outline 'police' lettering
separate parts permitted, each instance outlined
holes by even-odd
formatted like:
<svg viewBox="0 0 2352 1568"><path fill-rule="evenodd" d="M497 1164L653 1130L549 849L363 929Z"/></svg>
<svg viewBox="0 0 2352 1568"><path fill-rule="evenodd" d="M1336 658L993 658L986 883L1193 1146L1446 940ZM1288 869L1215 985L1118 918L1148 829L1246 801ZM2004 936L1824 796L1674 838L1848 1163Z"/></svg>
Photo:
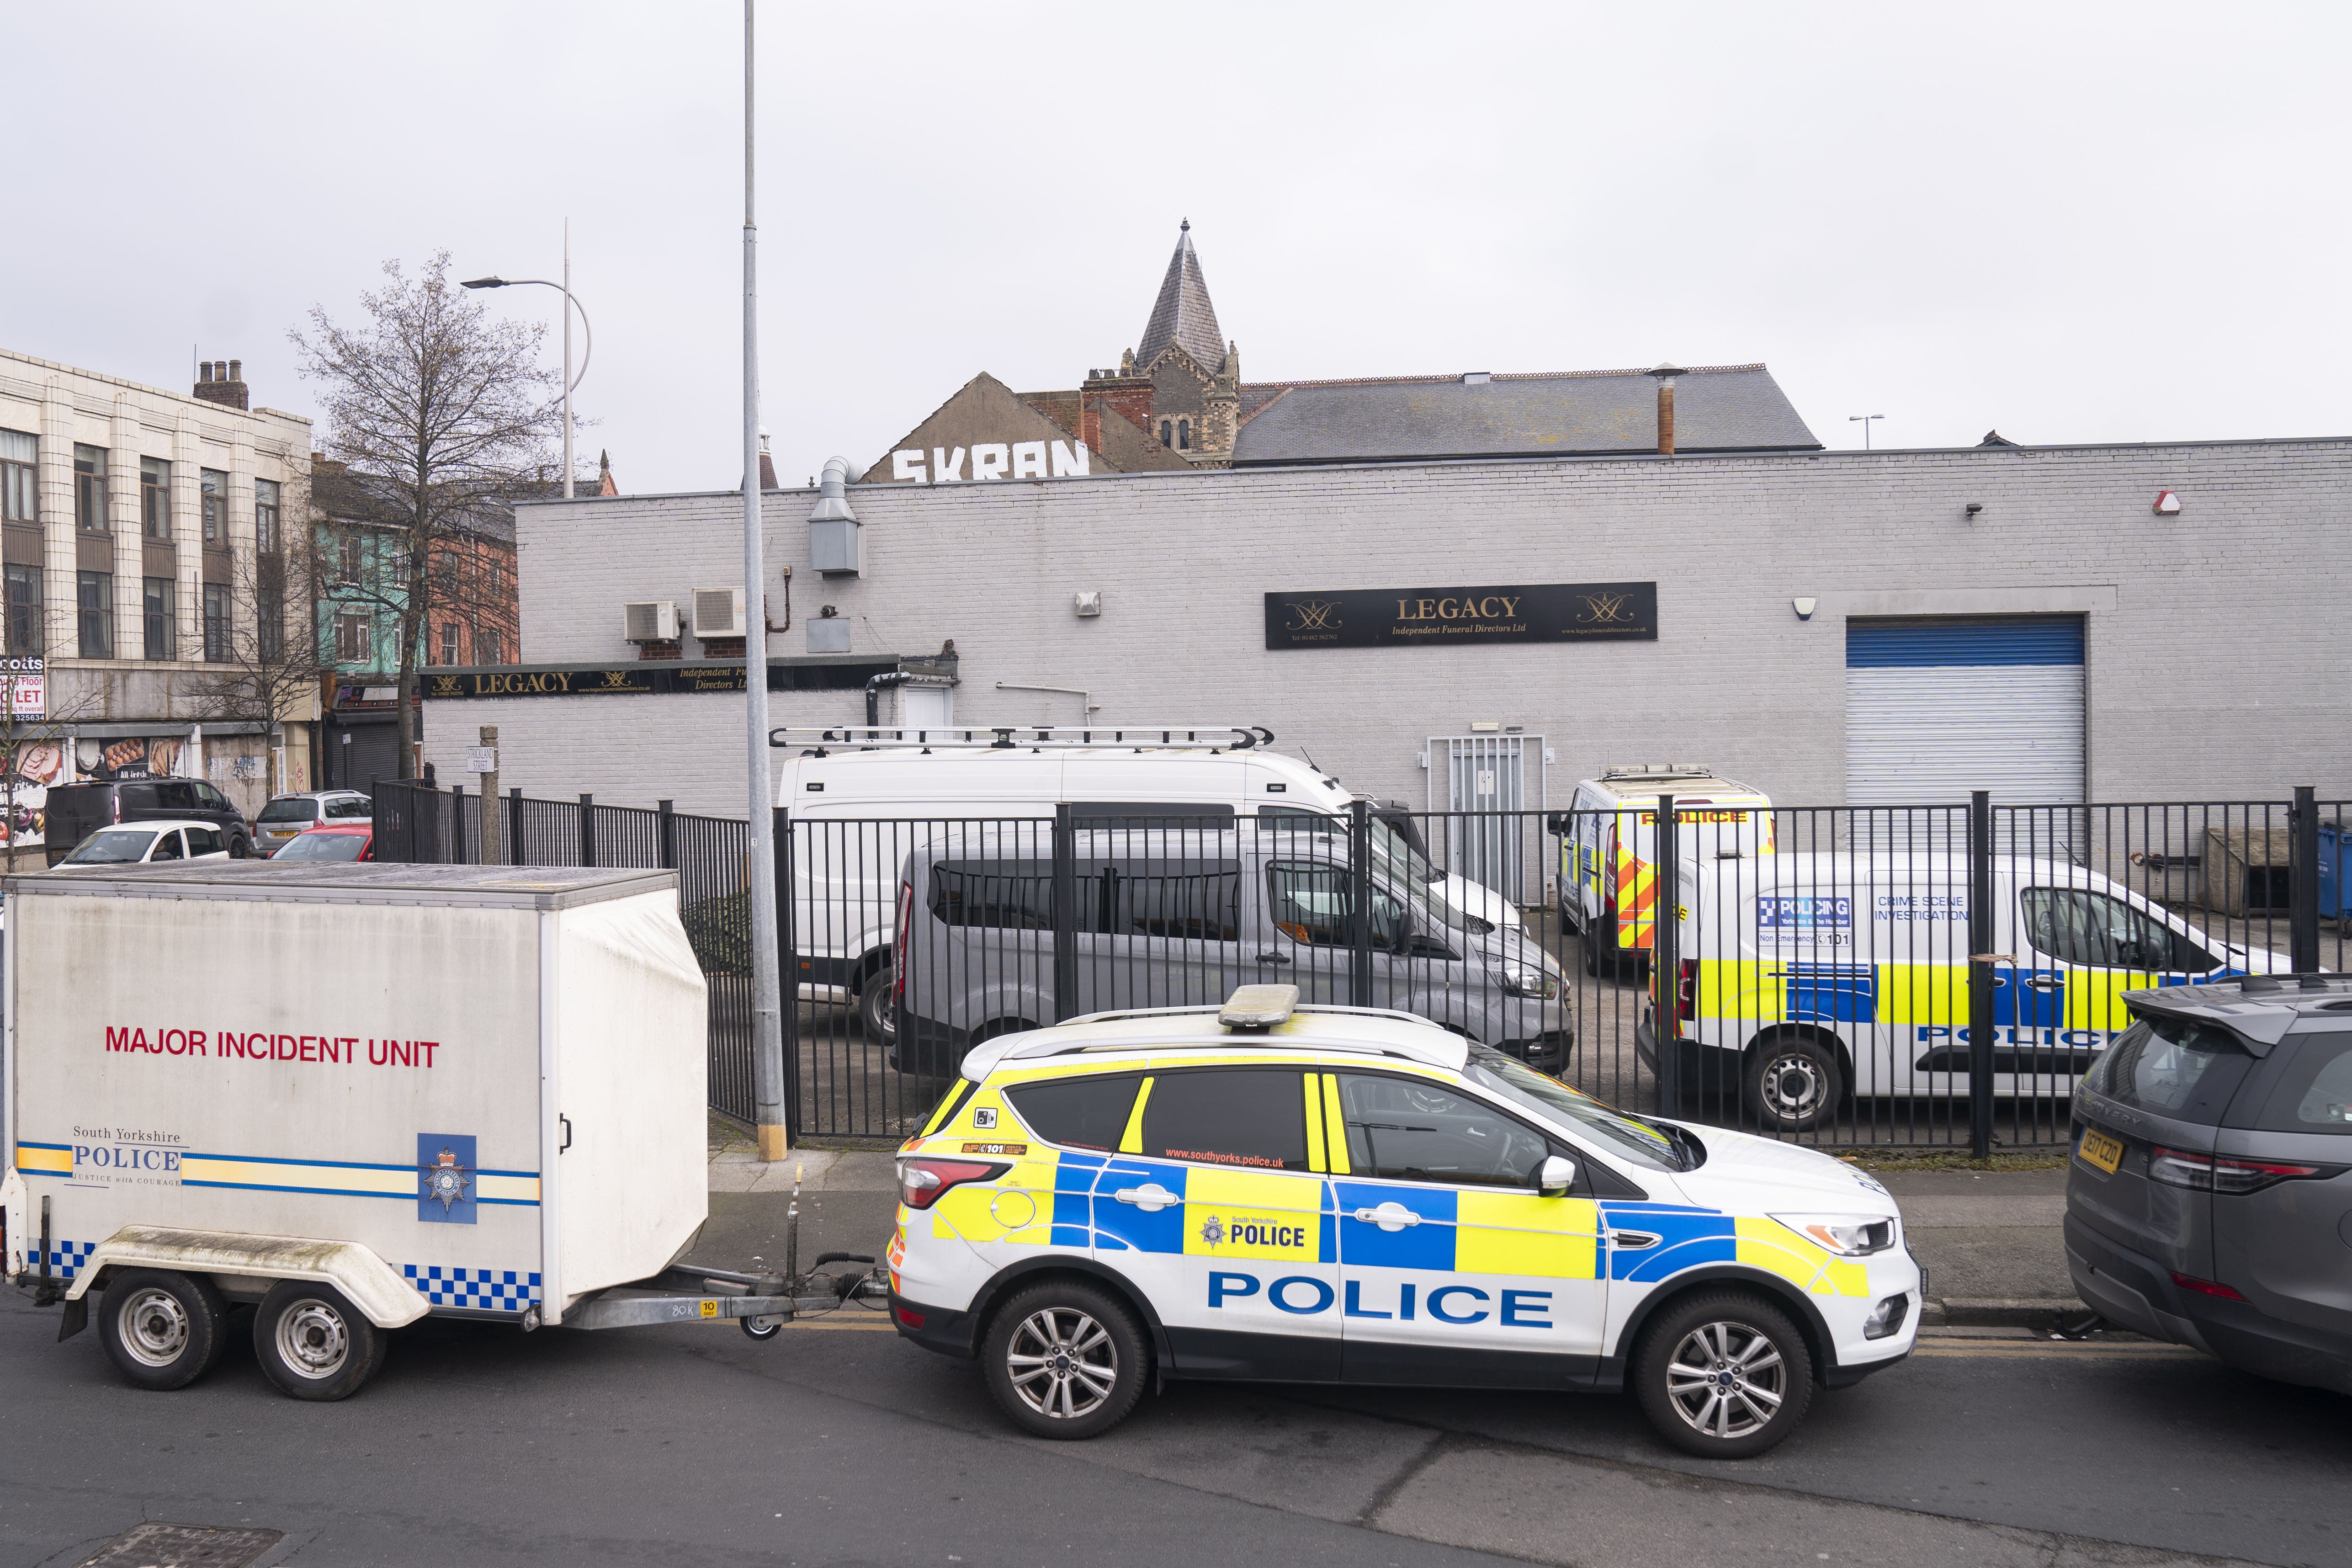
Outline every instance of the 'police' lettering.
<svg viewBox="0 0 2352 1568"><path fill-rule="evenodd" d="M1501 1292L1500 1326L1549 1329L1554 1326L1548 1318L1552 1292L1519 1289L1506 1289Z"/></svg>
<svg viewBox="0 0 2352 1568"><path fill-rule="evenodd" d="M1238 1273L1212 1272L1208 1278L1209 1305L1212 1309L1222 1307L1228 1297L1245 1298L1255 1295L1259 1289L1259 1281L1253 1276Z"/></svg>
<svg viewBox="0 0 2352 1568"><path fill-rule="evenodd" d="M1483 1321L1488 1315L1484 1308L1465 1315L1457 1315L1448 1310L1444 1303L1454 1296L1468 1296L1482 1303L1490 1300L1486 1292L1475 1288L1456 1285L1440 1288L1429 1293L1426 1303L1431 1316L1443 1321L1454 1324L1466 1324Z"/></svg>
<svg viewBox="0 0 2352 1568"><path fill-rule="evenodd" d="M1333 1303L1335 1293L1328 1282L1309 1277L1286 1277L1274 1282L1268 1291L1268 1298L1278 1310L1297 1315L1312 1315L1328 1310ZM1315 1293L1315 1299L1310 1305L1296 1305L1286 1298L1291 1287L1304 1287Z"/></svg>

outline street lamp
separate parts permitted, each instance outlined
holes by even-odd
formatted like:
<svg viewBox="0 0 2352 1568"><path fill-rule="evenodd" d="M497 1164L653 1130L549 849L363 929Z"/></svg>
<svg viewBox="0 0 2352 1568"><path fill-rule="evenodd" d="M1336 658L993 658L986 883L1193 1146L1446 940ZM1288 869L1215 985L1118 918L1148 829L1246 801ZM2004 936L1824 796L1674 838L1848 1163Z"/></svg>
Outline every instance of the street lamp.
<svg viewBox="0 0 2352 1568"><path fill-rule="evenodd" d="M506 279L494 276L464 281L461 286L469 289L497 289L512 286L533 285L557 288L566 298L568 307L564 318L564 388L562 405L562 441L563 496L573 500L573 432L571 400L573 389L584 376L589 361L593 356L593 332L584 310L569 289L568 224L562 283L541 279ZM571 311L578 310L586 341L578 376L572 370Z"/></svg>
<svg viewBox="0 0 2352 1568"><path fill-rule="evenodd" d="M1872 414L1864 416L1849 416L1849 422L1862 422L1864 426L1865 451L1871 448L1871 431L1873 422L1880 420L1885 416L1882 414Z"/></svg>

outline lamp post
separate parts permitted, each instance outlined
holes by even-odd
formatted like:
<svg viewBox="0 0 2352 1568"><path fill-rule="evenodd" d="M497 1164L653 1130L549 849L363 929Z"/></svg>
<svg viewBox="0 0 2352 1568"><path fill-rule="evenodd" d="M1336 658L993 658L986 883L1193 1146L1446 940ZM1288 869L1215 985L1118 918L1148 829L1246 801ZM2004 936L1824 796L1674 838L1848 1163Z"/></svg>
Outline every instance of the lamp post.
<svg viewBox="0 0 2352 1568"><path fill-rule="evenodd" d="M1884 414L1871 414L1871 415L1849 416L1849 422L1862 422L1864 426L1865 451L1871 450L1871 437L1872 423L1885 418Z"/></svg>
<svg viewBox="0 0 2352 1568"><path fill-rule="evenodd" d="M564 317L564 388L562 399L562 458L564 499L573 499L573 429L572 415L572 393L583 377L593 353L593 331L585 312L569 289L568 219L564 243L563 282L540 279L506 279L494 276L462 282L462 287L470 289L494 289L513 286L530 285L554 287L566 298L567 307ZM578 374L574 375L572 366L571 312L577 310L586 341Z"/></svg>

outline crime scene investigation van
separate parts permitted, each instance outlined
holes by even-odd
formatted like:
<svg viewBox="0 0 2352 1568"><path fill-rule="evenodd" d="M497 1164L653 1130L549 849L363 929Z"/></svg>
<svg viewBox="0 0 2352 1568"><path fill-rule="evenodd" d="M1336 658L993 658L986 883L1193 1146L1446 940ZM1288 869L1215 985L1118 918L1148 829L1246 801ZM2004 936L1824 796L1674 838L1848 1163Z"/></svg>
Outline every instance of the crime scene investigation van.
<svg viewBox="0 0 2352 1568"><path fill-rule="evenodd" d="M1969 865L1964 856L1803 853L1685 863L1675 990L1681 1083L1707 1094L1736 1092L1764 1130L1787 1133L1814 1129L1853 1096L1967 1096L1970 1081ZM1994 1095L2059 1101L2132 1020L2123 993L2290 970L2288 957L2208 933L2099 874L2064 861L2018 858L1998 861L1993 874ZM1655 1033L1645 1024L1636 1037L1654 1067Z"/></svg>
<svg viewBox="0 0 2352 1568"><path fill-rule="evenodd" d="M1374 1009L1298 1005L1293 985L1246 985L1218 1005L1106 1013L982 1043L922 1131L900 1148L901 1204L889 1255L892 1315L901 1334L944 1354L978 1359L996 1400L1013 1423L1041 1436L1090 1437L1126 1417L1154 1377L1632 1392L1664 1438L1693 1453L1731 1458L1771 1447L1801 1420L1816 1386L1842 1387L1905 1358L1914 1343L1924 1279L1906 1247L1897 1205L1874 1177L1822 1154L1734 1131L1627 1116L1422 1017Z"/></svg>

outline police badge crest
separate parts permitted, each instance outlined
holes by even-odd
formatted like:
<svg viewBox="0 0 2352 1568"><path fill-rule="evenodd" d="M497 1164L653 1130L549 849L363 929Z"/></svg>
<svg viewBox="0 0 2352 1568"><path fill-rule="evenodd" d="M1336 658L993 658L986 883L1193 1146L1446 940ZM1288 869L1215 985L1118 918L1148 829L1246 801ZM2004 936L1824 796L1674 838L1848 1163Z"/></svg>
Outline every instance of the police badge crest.
<svg viewBox="0 0 2352 1568"><path fill-rule="evenodd" d="M1200 1234L1206 1244L1213 1247L1220 1244L1227 1234L1220 1220L1215 1215L1210 1215L1202 1226Z"/></svg>
<svg viewBox="0 0 2352 1568"><path fill-rule="evenodd" d="M477 1140L473 1136L429 1133L417 1135L417 1217L426 1222L467 1225L476 1224L477 1194Z"/></svg>
<svg viewBox="0 0 2352 1568"><path fill-rule="evenodd" d="M429 1199L439 1202L445 1214L464 1198L471 1180L469 1173L458 1163L454 1151L445 1148L438 1154L435 1163L425 1169L426 1194Z"/></svg>

